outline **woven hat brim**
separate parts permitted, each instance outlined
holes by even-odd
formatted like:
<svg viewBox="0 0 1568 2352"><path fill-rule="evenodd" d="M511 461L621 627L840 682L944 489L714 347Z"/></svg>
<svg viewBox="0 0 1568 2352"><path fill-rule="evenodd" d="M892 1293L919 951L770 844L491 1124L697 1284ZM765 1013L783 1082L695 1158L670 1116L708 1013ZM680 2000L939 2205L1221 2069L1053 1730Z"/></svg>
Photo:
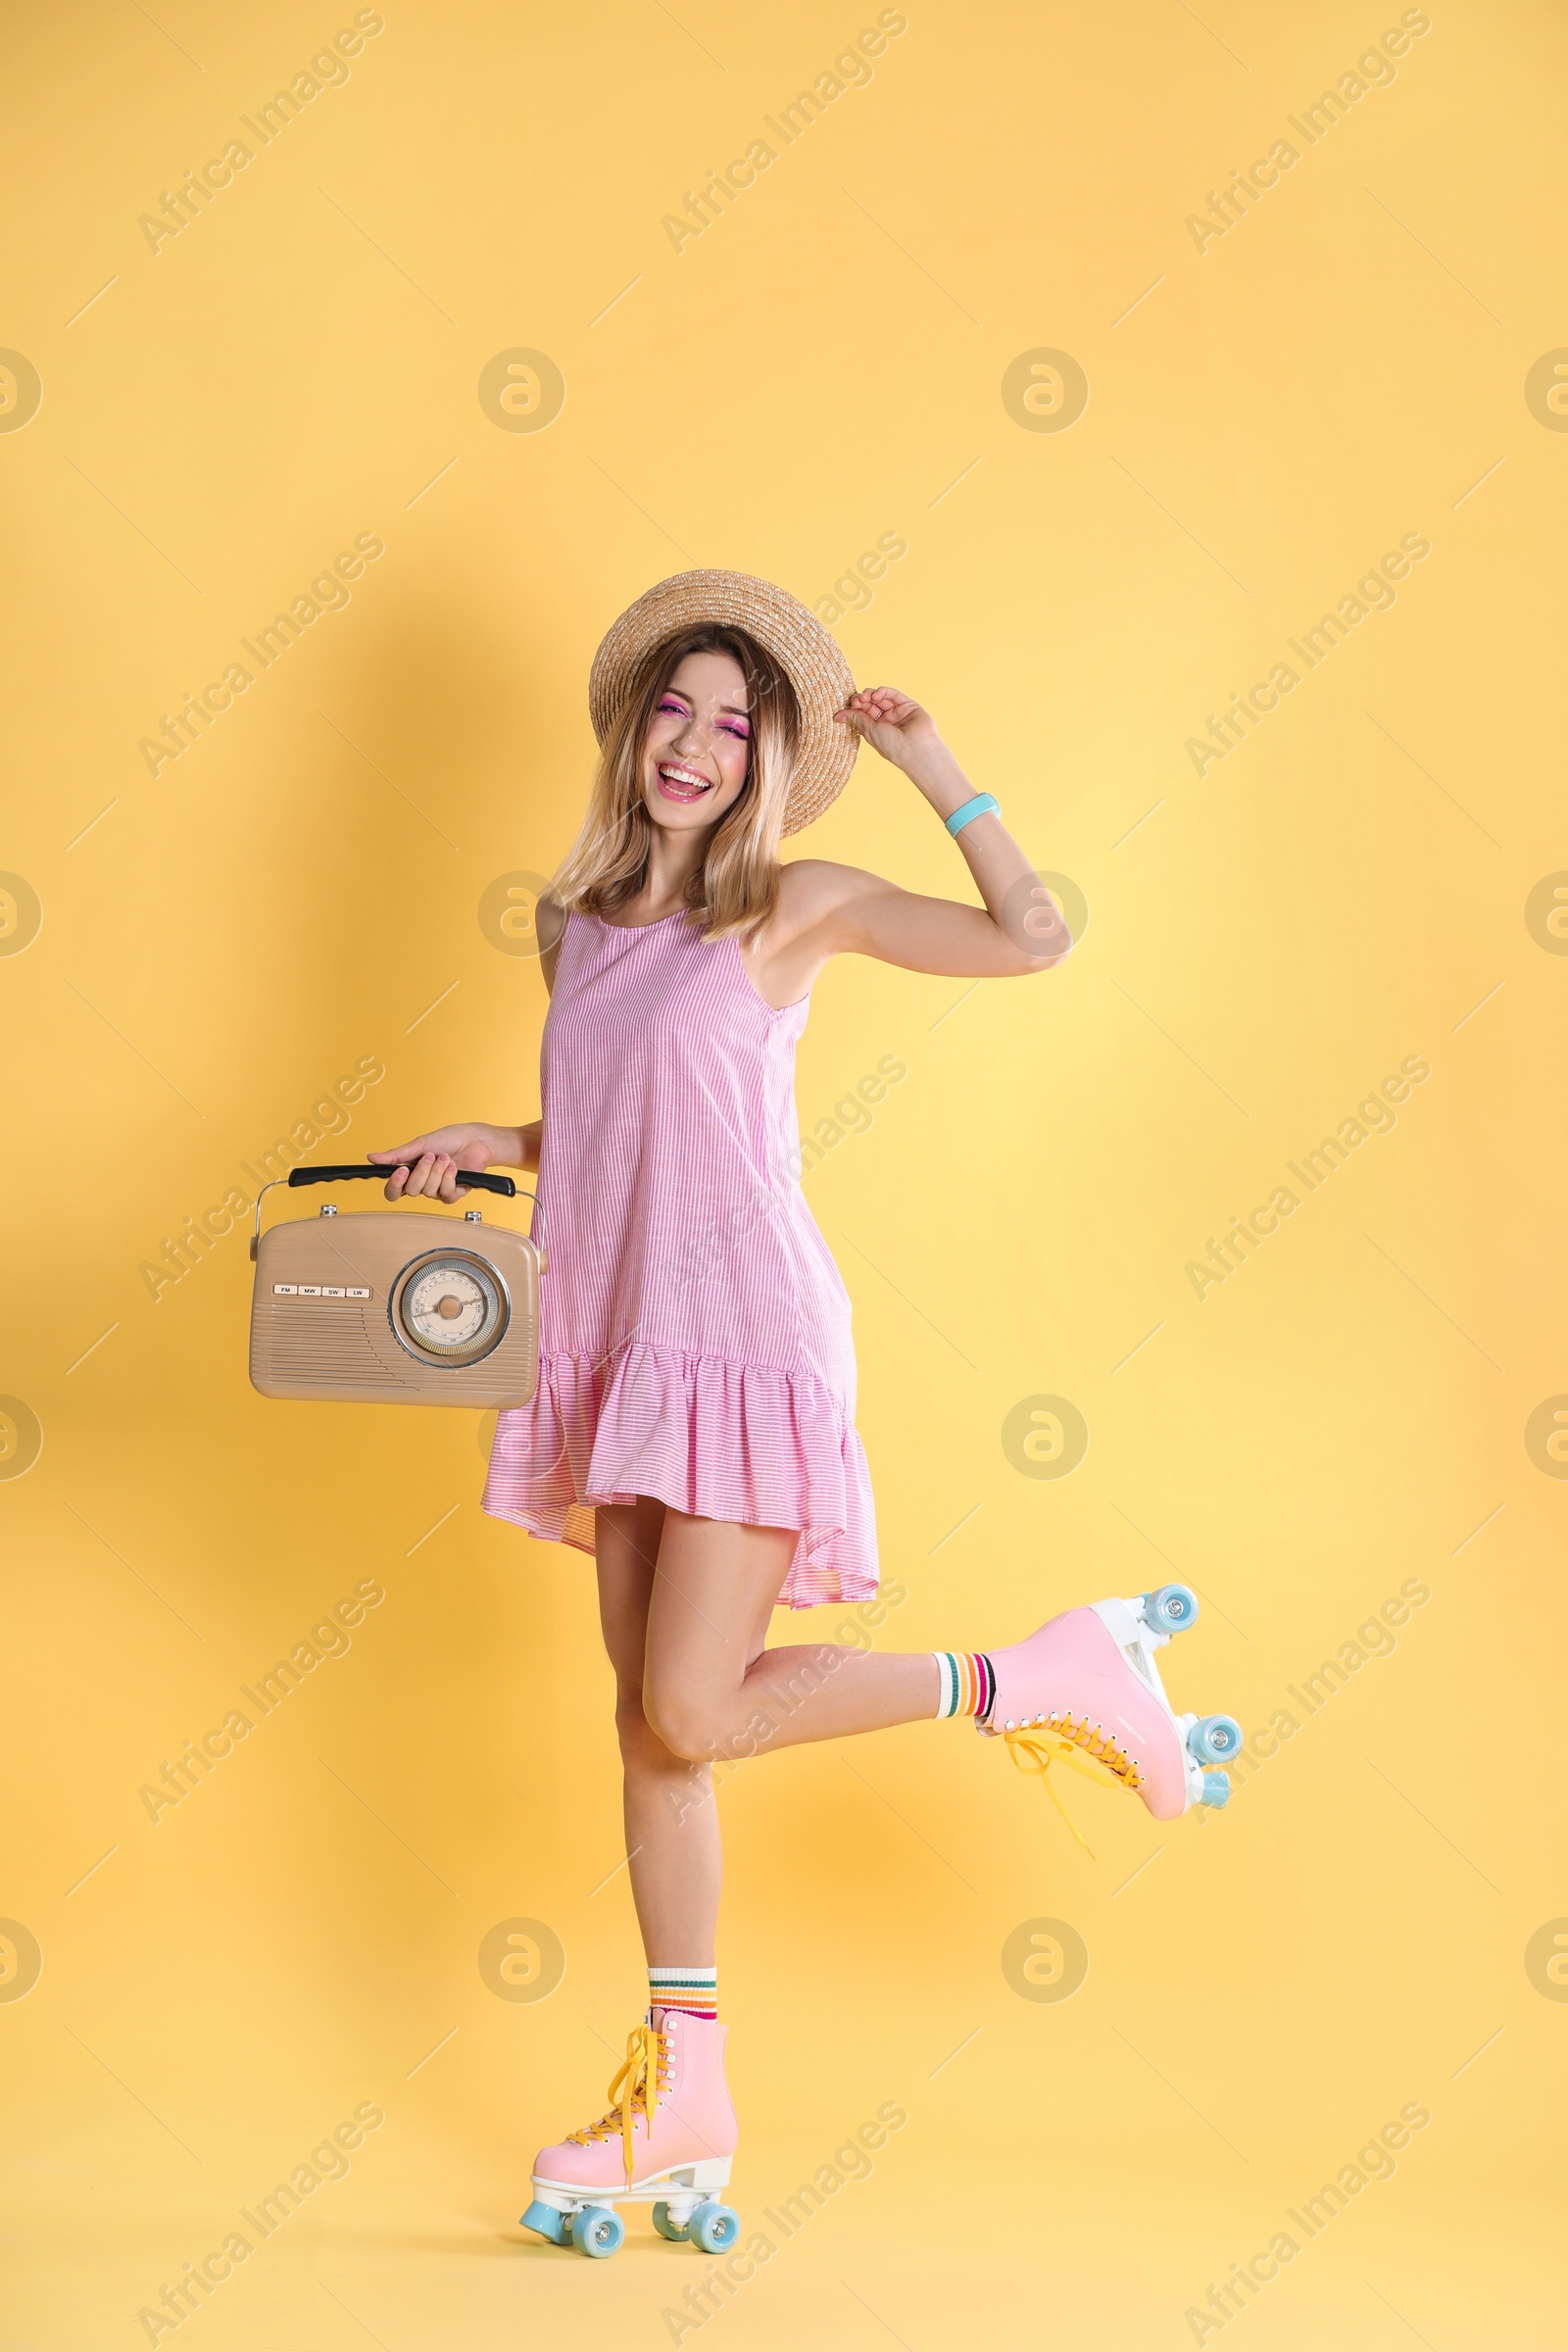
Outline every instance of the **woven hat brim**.
<svg viewBox="0 0 1568 2352"><path fill-rule="evenodd" d="M854 728L833 721L855 691L853 675L839 646L817 616L786 590L753 575L706 567L671 576L649 590L618 617L600 644L592 666L589 689L590 717L599 743L606 741L641 662L653 646L705 623L733 626L751 635L780 663L795 690L801 721L795 772L787 802L783 835L793 835L819 816L842 792L855 766L861 739Z"/></svg>

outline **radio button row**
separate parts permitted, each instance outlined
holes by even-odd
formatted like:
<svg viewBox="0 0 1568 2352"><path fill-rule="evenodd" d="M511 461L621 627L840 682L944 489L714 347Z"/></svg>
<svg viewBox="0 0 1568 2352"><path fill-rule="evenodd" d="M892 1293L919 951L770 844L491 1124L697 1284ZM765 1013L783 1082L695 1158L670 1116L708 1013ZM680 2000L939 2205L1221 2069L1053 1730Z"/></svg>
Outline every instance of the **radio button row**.
<svg viewBox="0 0 1568 2352"><path fill-rule="evenodd" d="M372 1295L369 1287L321 1286L311 1284L274 1283L271 1288L274 1296L321 1297L368 1299Z"/></svg>

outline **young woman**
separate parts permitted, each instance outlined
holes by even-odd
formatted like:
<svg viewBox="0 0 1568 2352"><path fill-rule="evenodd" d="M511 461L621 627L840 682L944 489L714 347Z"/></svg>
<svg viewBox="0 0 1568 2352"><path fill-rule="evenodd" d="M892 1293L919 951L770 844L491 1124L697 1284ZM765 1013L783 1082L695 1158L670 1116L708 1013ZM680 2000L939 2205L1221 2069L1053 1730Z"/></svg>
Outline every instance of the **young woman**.
<svg viewBox="0 0 1568 2352"><path fill-rule="evenodd" d="M536 1235L547 1247L538 1389L530 1406L500 1414L483 1507L539 1535L595 1552L603 1636L615 1673L629 1875L649 1968L650 2006L602 2118L537 2158L529 2226L602 2253L620 2241L613 2199L658 2194L657 2226L717 2250L738 2226L711 2193L726 2182L737 2131L724 2081L714 1964L721 1860L710 1763L939 1715L971 1714L1009 1737L1052 1716L1055 1752L1087 1749L1164 1813L1191 1801L1175 1719L1126 1663L1129 1642L1084 1609L997 1653L858 1653L833 1644L766 1646L773 1608L863 1599L878 1578L872 1495L854 1417L856 1376L847 1292L800 1192L793 1058L817 973L840 953L956 978L1013 978L1052 968L1072 946L1062 916L987 794L976 795L926 710L894 687L857 691L835 642L796 599L747 575L705 570L664 582L628 610L599 648L589 691L602 759L582 831L537 914L550 1004L543 1036L539 1122L449 1125L370 1157L390 1168L385 1197L457 1199L456 1172L499 1165L538 1172ZM904 773L951 833L983 904L920 897L871 872L777 852L843 789L862 739Z"/></svg>

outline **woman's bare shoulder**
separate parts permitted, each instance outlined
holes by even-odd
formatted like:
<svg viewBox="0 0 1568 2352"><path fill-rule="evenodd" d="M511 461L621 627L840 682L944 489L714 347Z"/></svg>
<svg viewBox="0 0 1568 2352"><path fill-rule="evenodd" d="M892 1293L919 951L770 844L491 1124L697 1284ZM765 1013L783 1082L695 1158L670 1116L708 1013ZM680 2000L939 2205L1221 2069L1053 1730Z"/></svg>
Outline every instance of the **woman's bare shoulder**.
<svg viewBox="0 0 1568 2352"><path fill-rule="evenodd" d="M553 994L558 954L566 924L567 911L552 892L547 890L536 902L534 920L540 965L547 992Z"/></svg>
<svg viewBox="0 0 1568 2352"><path fill-rule="evenodd" d="M558 948L565 927L566 910L551 891L547 891L537 900L535 911L535 926L541 954L551 954Z"/></svg>
<svg viewBox="0 0 1568 2352"><path fill-rule="evenodd" d="M778 905L788 929L805 928L829 915L859 895L876 878L858 868L822 859L801 858L782 866Z"/></svg>

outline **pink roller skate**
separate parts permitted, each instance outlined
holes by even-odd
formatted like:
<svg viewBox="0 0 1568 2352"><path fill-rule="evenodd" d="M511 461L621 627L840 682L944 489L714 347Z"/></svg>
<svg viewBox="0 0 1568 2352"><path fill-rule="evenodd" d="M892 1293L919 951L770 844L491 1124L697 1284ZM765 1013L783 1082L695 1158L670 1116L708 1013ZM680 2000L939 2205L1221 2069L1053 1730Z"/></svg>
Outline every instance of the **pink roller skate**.
<svg viewBox="0 0 1568 2352"><path fill-rule="evenodd" d="M1005 1740L1015 1765L1041 1774L1079 1843L1085 1844L1047 1776L1054 1759L1137 1792L1156 1819L1175 1818L1195 1804L1222 1807L1231 1792L1225 1773L1210 1769L1237 1755L1242 1745L1242 1727L1229 1715L1174 1715L1154 1663L1154 1651L1196 1620L1199 1602L1189 1587L1172 1583L1133 1599L1112 1598L1060 1613L1017 1645L988 1652L995 1675L995 1700L981 1731Z"/></svg>
<svg viewBox="0 0 1568 2352"><path fill-rule="evenodd" d="M615 2204L651 2202L655 2228L664 2238L690 2240L711 2255L728 2250L740 2233L739 2216L713 2194L727 2185L739 2130L723 2073L726 2026L693 2014L656 2009L628 2038L626 2062L610 2083L610 2109L603 2118L539 2152L532 2177L533 2199L520 2222L556 2244L573 2243L584 2254L604 2259L616 2251L626 2232Z"/></svg>

